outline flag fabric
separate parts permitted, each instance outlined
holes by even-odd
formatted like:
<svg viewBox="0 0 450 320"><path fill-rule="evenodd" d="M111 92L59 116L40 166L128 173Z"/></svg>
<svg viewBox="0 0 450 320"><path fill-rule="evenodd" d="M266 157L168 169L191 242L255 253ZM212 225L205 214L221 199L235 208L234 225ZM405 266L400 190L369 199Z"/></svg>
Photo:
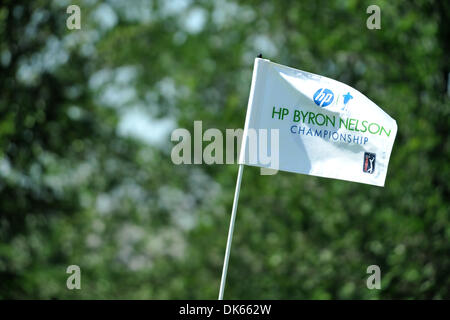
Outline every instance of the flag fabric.
<svg viewBox="0 0 450 320"><path fill-rule="evenodd" d="M360 92L345 84L329 78L277 64L265 59L255 58L254 68L239 163L254 166L323 177L352 181L380 186L384 186L390 157L397 130L396 121ZM273 159L277 157L276 161L269 162L261 157L254 157L255 153L261 154L261 147ZM264 141L261 137L273 140L263 146ZM255 140L252 133L256 133L260 137ZM270 135L271 131L276 132L278 128L278 135Z"/></svg>

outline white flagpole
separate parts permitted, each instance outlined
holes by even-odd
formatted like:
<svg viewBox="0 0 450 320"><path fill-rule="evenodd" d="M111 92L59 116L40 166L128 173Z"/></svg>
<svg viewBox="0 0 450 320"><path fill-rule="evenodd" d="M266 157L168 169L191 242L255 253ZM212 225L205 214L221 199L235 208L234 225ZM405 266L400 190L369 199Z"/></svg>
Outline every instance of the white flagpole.
<svg viewBox="0 0 450 320"><path fill-rule="evenodd" d="M244 165L239 163L239 167L234 198L230 222L227 242L223 267L218 300L223 300L226 279L229 259L231 246L233 235L235 221L239 195Z"/></svg>

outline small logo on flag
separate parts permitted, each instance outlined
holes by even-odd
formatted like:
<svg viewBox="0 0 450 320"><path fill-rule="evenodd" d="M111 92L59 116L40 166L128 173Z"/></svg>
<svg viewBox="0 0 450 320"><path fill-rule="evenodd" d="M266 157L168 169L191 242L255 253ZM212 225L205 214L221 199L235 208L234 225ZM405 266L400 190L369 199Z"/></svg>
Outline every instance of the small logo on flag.
<svg viewBox="0 0 450 320"><path fill-rule="evenodd" d="M318 90L317 90L314 95L313 98L314 101L318 106L325 107L329 105L333 102L334 96L333 92L331 90L322 88Z"/></svg>
<svg viewBox="0 0 450 320"><path fill-rule="evenodd" d="M347 106L350 100L354 98L353 97L350 93L349 91L347 94L343 95L343 108L342 106L341 110L347 110Z"/></svg>
<svg viewBox="0 0 450 320"><path fill-rule="evenodd" d="M363 171L371 174L374 172L375 168L376 154L374 153L365 152L364 154Z"/></svg>

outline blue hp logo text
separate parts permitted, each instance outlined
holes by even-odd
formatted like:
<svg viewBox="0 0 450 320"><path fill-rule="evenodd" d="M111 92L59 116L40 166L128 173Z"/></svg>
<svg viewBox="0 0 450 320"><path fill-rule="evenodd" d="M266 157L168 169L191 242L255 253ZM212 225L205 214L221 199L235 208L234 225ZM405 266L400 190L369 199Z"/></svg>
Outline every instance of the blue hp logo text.
<svg viewBox="0 0 450 320"><path fill-rule="evenodd" d="M322 88L318 90L317 90L313 97L314 101L318 106L325 107L329 105L333 102L334 96L333 92L331 90Z"/></svg>

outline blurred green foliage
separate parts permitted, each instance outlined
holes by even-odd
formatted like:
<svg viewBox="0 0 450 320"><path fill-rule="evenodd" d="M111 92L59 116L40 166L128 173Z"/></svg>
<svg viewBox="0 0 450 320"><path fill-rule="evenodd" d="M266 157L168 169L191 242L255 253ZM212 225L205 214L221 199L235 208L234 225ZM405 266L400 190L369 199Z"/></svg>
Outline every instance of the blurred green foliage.
<svg viewBox="0 0 450 320"><path fill-rule="evenodd" d="M399 129L391 160L385 188L286 173L260 177L258 168L245 168L225 296L230 299L371 299L450 298L449 147L449 101L450 3L438 0L388 1L188 1L25 1L5 0L0 8L0 298L81 299L215 299L217 295L238 165L172 165L170 131L177 126L192 129L194 120L203 120L203 128L243 128L254 57L259 53L273 61L337 79L361 91L397 120ZM66 29L66 7L72 3L80 6L82 14L81 30ZM366 267L373 264L381 266L382 290L366 289ZM366 7L373 3L381 6L381 30L366 29ZM72 264L81 266L81 290L66 289L66 267ZM143 119L152 119L137 132L132 130Z"/></svg>

